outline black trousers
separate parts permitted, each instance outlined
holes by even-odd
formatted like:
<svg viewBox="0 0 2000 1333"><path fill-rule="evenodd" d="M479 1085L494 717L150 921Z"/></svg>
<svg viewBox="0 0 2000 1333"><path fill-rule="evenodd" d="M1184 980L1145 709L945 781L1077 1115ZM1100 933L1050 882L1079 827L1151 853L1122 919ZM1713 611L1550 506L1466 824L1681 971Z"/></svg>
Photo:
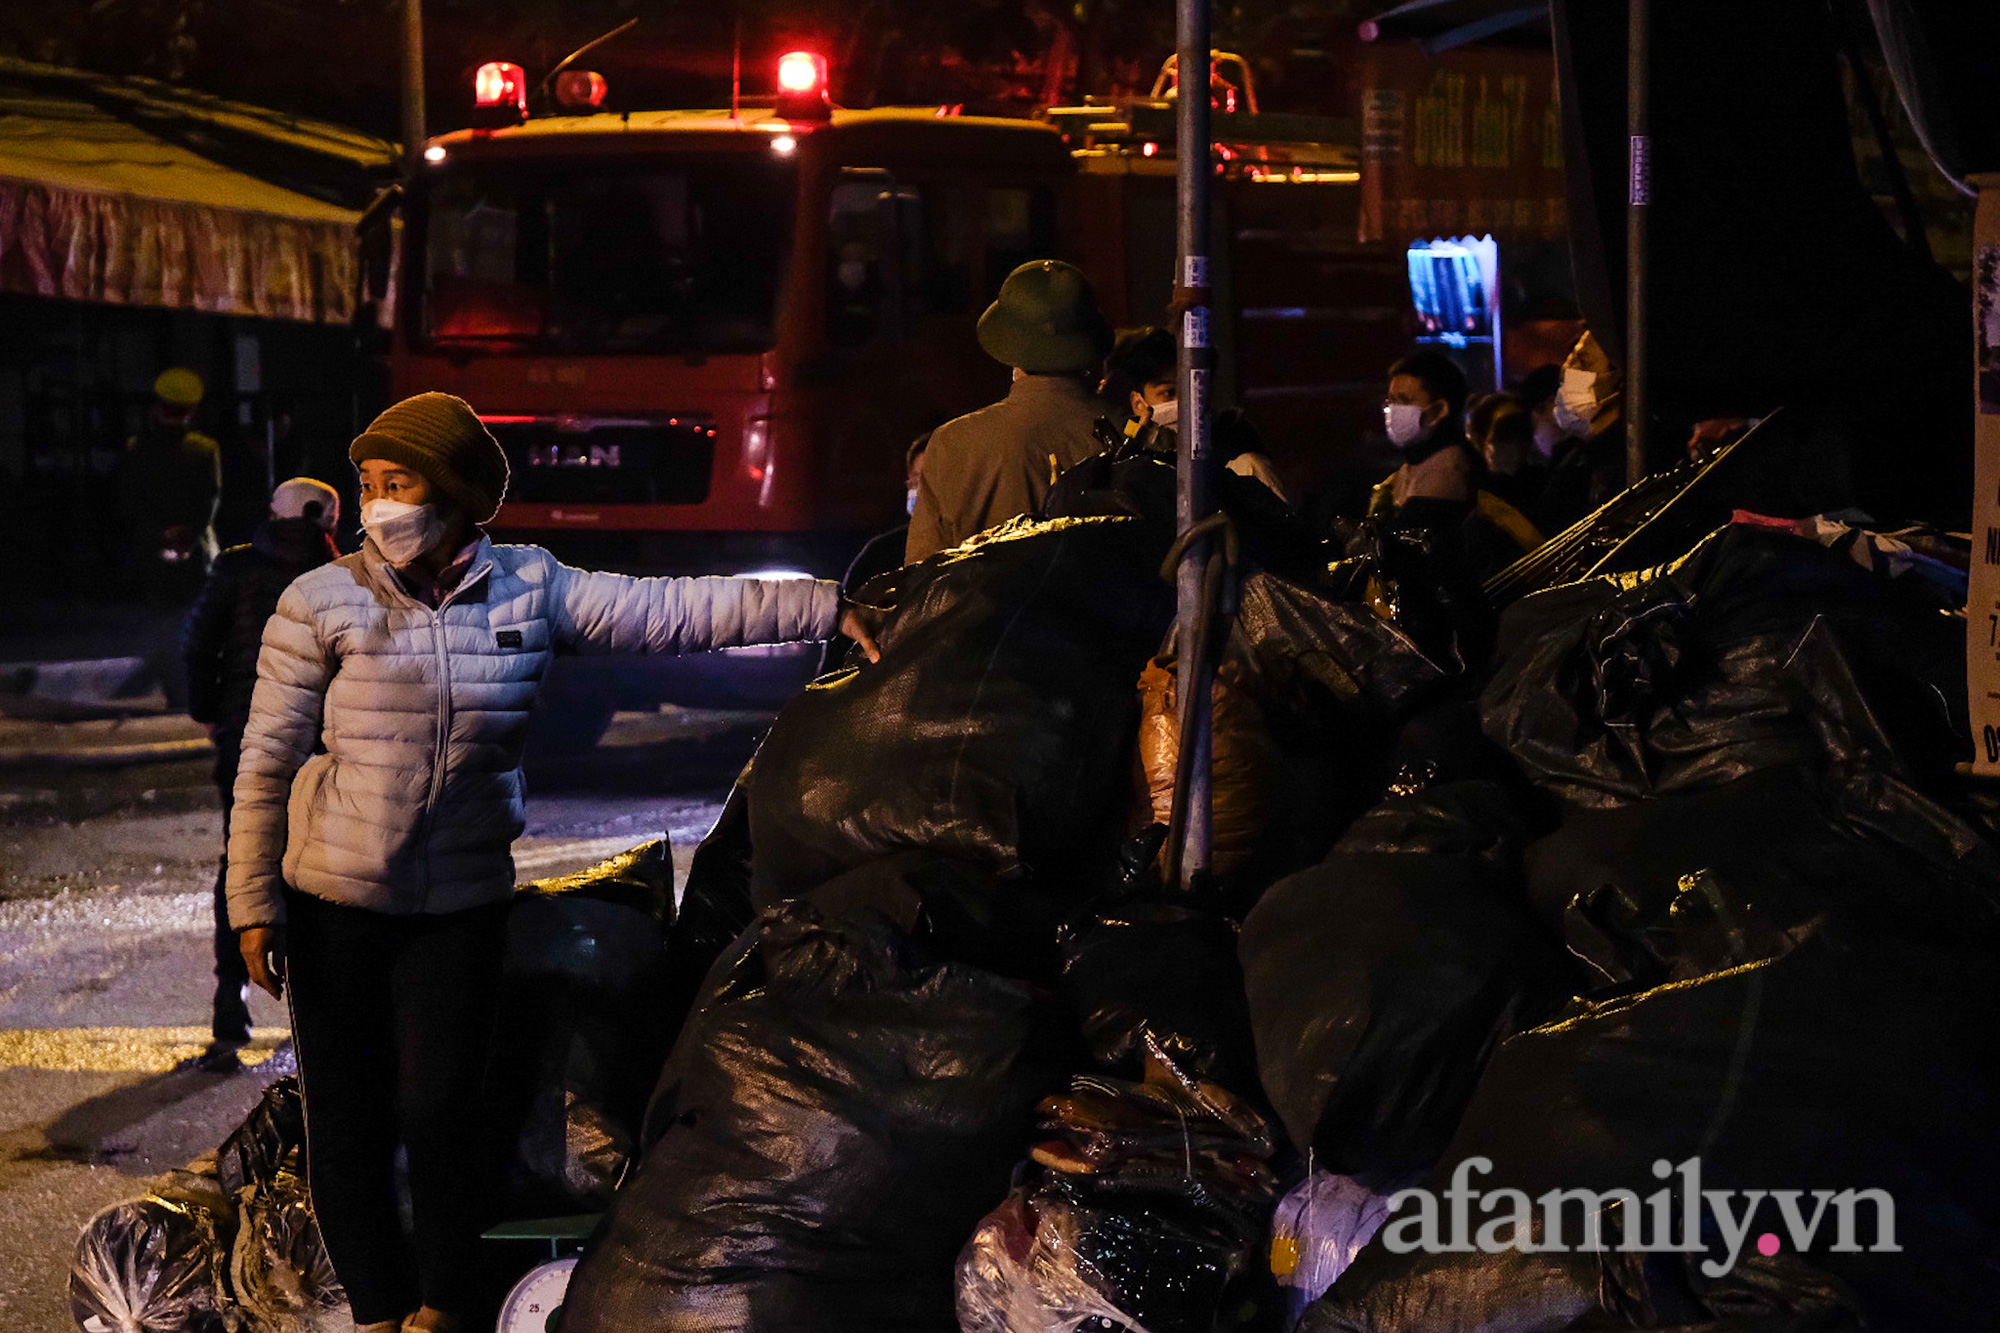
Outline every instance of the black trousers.
<svg viewBox="0 0 2000 1333"><path fill-rule="evenodd" d="M224 851L220 857L214 889L214 973L216 982L213 1001L212 1036L219 1043L242 1045L250 1039L250 1014L247 1003L248 971L239 947L238 938L229 922L226 891L227 851L235 774L234 762L226 766L219 762L215 774L223 815ZM239 742L218 735L217 746L229 745L232 757Z"/></svg>
<svg viewBox="0 0 2000 1333"><path fill-rule="evenodd" d="M361 1325L399 1319L423 1304L451 1313L467 1313L478 1298L479 1233L485 1221L490 1141L480 1097L505 934L506 902L441 916L398 916L349 907L288 890L286 939L290 1004L305 1107L309 1190L331 1263L346 1289L354 1321ZM398 1213L394 1162L399 1144L407 1154L413 1233L406 1238Z"/></svg>

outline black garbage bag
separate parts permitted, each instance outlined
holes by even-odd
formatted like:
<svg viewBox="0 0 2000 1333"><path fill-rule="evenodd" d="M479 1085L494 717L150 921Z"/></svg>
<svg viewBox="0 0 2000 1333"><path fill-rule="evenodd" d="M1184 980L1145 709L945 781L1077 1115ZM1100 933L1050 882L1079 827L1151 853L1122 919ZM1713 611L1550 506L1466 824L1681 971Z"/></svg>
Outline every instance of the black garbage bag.
<svg viewBox="0 0 2000 1333"><path fill-rule="evenodd" d="M1925 785L1940 779L1970 753L1964 710L1963 631L1914 580L1887 579L1803 537L1737 524L1709 537L1680 561L1638 574L1590 580L1541 592L1516 604L1503 619L1499 668L1480 700L1485 730L1538 783L1577 805L1605 806L1717 785L1758 769L1789 764L1863 765Z"/></svg>
<svg viewBox="0 0 2000 1333"><path fill-rule="evenodd" d="M1216 910L1155 898L1137 898L1095 912L1068 931L1062 949L1062 988L1093 1060L1106 1070L1132 1079L1141 1076L1148 1049L1162 1052L1188 1073L1242 1095L1255 1095L1257 1084L1253 1038L1237 946L1237 925Z"/></svg>
<svg viewBox="0 0 2000 1333"><path fill-rule="evenodd" d="M1041 518L1125 516L1138 519L1154 530L1163 557L1177 526L1176 458L1122 439L1103 422L1097 435L1108 447L1064 471L1044 498ZM1214 478L1216 508L1231 516L1243 556L1255 568L1276 570L1293 577L1308 577L1336 553L1312 532L1300 516L1260 481L1222 469Z"/></svg>
<svg viewBox="0 0 2000 1333"><path fill-rule="evenodd" d="M1243 579L1213 687L1210 868L1237 917L1276 879L1320 861L1351 820L1379 800L1389 776L1393 741L1402 722L1447 687L1447 671L1427 656L1407 634L1362 603L1338 601L1321 587L1260 570ZM1154 820L1169 821L1178 773L1180 727L1178 661L1170 654L1151 662L1139 681L1142 703L1139 754Z"/></svg>
<svg viewBox="0 0 2000 1333"><path fill-rule="evenodd" d="M1263 1087L1298 1149L1312 1151L1315 1166L1385 1193L1425 1169L1443 1152L1495 1043L1568 997L1571 971L1553 935L1534 920L1521 893L1518 850L1528 829L1507 790L1490 782L1461 782L1390 799L1355 823L1324 863L1273 886L1244 922L1240 948Z"/></svg>
<svg viewBox="0 0 2000 1333"><path fill-rule="evenodd" d="M229 1327L224 1224L215 1211L184 1199L170 1199L151 1194L106 1208L86 1224L77 1244L68 1281L71 1313L81 1333L220 1333Z"/></svg>
<svg viewBox="0 0 2000 1333"><path fill-rule="evenodd" d="M641 1117L673 1034L663 1024L668 969L664 933L673 913L672 863L665 840L655 839L581 872L520 885L510 908L494 1046L488 1072L488 1105L508 1150L503 1184L509 1213L527 1217L605 1207L636 1150Z"/></svg>
<svg viewBox="0 0 2000 1333"><path fill-rule="evenodd" d="M1033 1159L1047 1170L983 1220L958 1261L958 1308L960 1333L1060 1333L1079 1328L1143 1328L1149 1333L1204 1333L1257 1325L1279 1302L1264 1261L1277 1178L1265 1167L1274 1140L1261 1114L1222 1088L1191 1076L1148 1042L1144 1082L1080 1075L1066 1094L1046 1099Z"/></svg>
<svg viewBox="0 0 2000 1333"><path fill-rule="evenodd" d="M667 938L667 998L663 1014L670 1045L694 1003L711 968L750 925L755 916L751 888L752 866L748 789L749 765L736 781L714 826L693 853L687 878Z"/></svg>
<svg viewBox="0 0 2000 1333"><path fill-rule="evenodd" d="M267 1180L250 1184L240 1198L240 1220L230 1260L230 1275L237 1302L259 1333L345 1333L353 1327L345 1291L335 1272L321 1237L303 1176L287 1166Z"/></svg>
<svg viewBox="0 0 2000 1333"><path fill-rule="evenodd" d="M1994 886L2000 882L2000 852L1933 802L1880 774L1859 782L1791 765L1758 771L1717 787L1611 809L1571 809L1559 830L1530 845L1523 856L1530 901L1605 988L1653 985L1718 969L1718 955L1741 962L1782 952L1786 940L1831 909L1854 921L1878 920L1906 934L1920 929L1938 942L2000 941ZM1754 913L1737 914L1725 886L1754 887ZM1696 933L1690 927L1704 917L1714 928Z"/></svg>
<svg viewBox="0 0 2000 1333"><path fill-rule="evenodd" d="M304 1112L296 1074L278 1079L266 1087L258 1103L226 1139L217 1152L217 1172L221 1188L232 1197L239 1194L249 1185L273 1181L305 1141Z"/></svg>
<svg viewBox="0 0 2000 1333"><path fill-rule="evenodd" d="M1037 1102L1068 1054L1046 1031L1050 1008L1031 988L957 961L941 961L882 911L858 906L858 894L847 899L852 918L832 919L808 902L767 911L717 966L674 1051L648 1117L649 1143L642 1165L618 1195L573 1277L565 1310L565 1333L651 1328L659 1333L947 1330L953 1326L953 1258L981 1215L1002 1197Z"/></svg>
<svg viewBox="0 0 2000 1333"><path fill-rule="evenodd" d="M759 753L749 783L757 904L764 907L802 896L841 873L898 850L927 849L997 872L1022 875L1050 885L1097 882L1124 832L1137 710L1134 685L1172 618L1172 591L1159 577L1160 543L1146 525L1125 517L1014 522L868 584L861 596L895 606L882 634L883 661L821 679L784 707Z"/></svg>
<svg viewBox="0 0 2000 1333"><path fill-rule="evenodd" d="M1394 1330L1419 1309L1438 1333L1501 1327L1748 1327L1727 1319L1761 1310L1776 1328L1865 1327L1878 1333L1956 1328L1985 1322L2000 1261L2000 1148L1989 1131L2000 1111L2000 1030L1991 998L2000 979L2000 953L1987 941L1953 938L1893 884L1874 906L1832 890L1816 915L1796 920L1788 887L1694 875L1681 899L1602 926L1647 940L1626 945L1631 954L1670 960L1672 978L1642 991L1576 1003L1551 1023L1507 1038L1493 1057L1449 1151L1424 1183L1437 1196L1460 1170L1491 1203L1468 1206L1467 1238L1510 1204L1491 1192L1520 1190L1547 1246L1548 1192L1629 1190L1642 1206L1616 1205L1643 1227L1632 1255L1581 1253L1583 1220L1573 1212L1561 1219L1565 1252L1395 1253L1395 1218L1326 1296L1308 1329ZM1660 1280L1649 1303L1630 1296L1637 1261L1700 1277L1761 1284L1760 1305L1726 1286L1677 1308ZM1696 1191L1723 1192L1733 1229L1711 1198L1693 1208L1685 1200ZM1603 1223L1611 1246L1625 1241L1623 1216ZM1665 1197L1669 1236L1660 1238L1654 1198ZM1693 1260L1654 1252L1693 1248Z"/></svg>

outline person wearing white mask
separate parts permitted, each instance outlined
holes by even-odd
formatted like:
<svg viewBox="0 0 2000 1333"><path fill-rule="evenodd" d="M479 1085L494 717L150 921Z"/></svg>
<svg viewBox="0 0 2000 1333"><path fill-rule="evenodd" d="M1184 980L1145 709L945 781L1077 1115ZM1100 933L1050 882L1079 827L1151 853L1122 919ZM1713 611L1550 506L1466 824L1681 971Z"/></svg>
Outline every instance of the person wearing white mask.
<svg viewBox="0 0 2000 1333"><path fill-rule="evenodd" d="M1473 574L1483 579L1541 544L1542 535L1533 523L1503 499L1484 488L1484 464L1468 443L1462 424L1469 388L1463 371L1443 353L1425 350L1404 358L1391 367L1383 410L1385 432L1403 460L1399 468L1373 490L1366 516L1394 528L1423 530L1462 551Z"/></svg>
<svg viewBox="0 0 2000 1333"><path fill-rule="evenodd" d="M1562 374L1560 364L1547 363L1537 367L1519 380L1512 392L1531 420L1533 446L1542 463L1550 463L1566 435L1555 422L1554 405Z"/></svg>
<svg viewBox="0 0 2000 1333"><path fill-rule="evenodd" d="M1621 406L1622 376L1593 334L1585 331L1565 360L1553 407L1554 421L1567 438L1555 455L1543 504L1553 526L1566 527L1586 516L1625 489L1625 444Z"/></svg>
<svg viewBox="0 0 2000 1333"><path fill-rule="evenodd" d="M523 827L521 760L531 706L555 651L680 652L828 637L841 627L874 656L869 628L846 614L832 582L743 578L643 579L571 569L537 546L495 545L480 529L497 511L509 479L505 454L466 402L431 392L392 405L349 448L361 480L364 549L298 577L285 591L265 628L237 775L228 850L227 907L251 981L277 996L288 994L307 1123L307 1179L321 1235L362 1333L445 1333L463 1326L476 1301L482 1170L479 1092L514 874L510 846ZM406 1242L399 1214L393 1161L404 1150L414 1233Z"/></svg>
<svg viewBox="0 0 2000 1333"><path fill-rule="evenodd" d="M1178 449L1177 349L1169 331L1150 326L1122 335L1106 361L1106 374L1100 393L1115 411L1127 417L1123 432L1146 448L1170 455ZM1264 483L1280 500L1289 500L1255 429L1241 409L1232 408L1216 413L1212 421L1212 446L1229 472Z"/></svg>

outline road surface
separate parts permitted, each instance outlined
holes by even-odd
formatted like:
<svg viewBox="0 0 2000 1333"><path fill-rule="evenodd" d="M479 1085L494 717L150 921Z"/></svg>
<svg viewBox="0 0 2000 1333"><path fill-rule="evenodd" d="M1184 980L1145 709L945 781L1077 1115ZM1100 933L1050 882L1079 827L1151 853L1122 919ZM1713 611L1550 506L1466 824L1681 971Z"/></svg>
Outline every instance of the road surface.
<svg viewBox="0 0 2000 1333"><path fill-rule="evenodd" d="M201 758L139 764L66 764L46 751L66 733L42 727L38 763L24 743L0 767L0 1328L10 1333L74 1333L65 1295L69 1262L80 1227L100 1208L143 1192L145 1180L217 1147L287 1060L283 1006L254 993L255 1037L244 1073L218 1077L175 1068L205 1042L210 998L210 900L221 817ZM529 764L529 826L516 851L521 879L566 873L665 832L674 846L678 883L769 714L668 709L654 715L622 714L595 752ZM92 745L104 739L79 726L75 733Z"/></svg>

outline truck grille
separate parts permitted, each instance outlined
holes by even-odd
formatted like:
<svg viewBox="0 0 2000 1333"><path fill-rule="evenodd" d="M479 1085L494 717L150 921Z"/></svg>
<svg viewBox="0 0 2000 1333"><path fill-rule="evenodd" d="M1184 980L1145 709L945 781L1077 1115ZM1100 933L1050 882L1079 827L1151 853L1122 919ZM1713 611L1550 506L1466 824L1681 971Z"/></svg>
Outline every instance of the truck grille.
<svg viewBox="0 0 2000 1333"><path fill-rule="evenodd" d="M533 504L700 504L708 498L717 432L713 419L696 416L600 417L534 417L498 416L482 418L505 450L512 473L507 500Z"/></svg>

